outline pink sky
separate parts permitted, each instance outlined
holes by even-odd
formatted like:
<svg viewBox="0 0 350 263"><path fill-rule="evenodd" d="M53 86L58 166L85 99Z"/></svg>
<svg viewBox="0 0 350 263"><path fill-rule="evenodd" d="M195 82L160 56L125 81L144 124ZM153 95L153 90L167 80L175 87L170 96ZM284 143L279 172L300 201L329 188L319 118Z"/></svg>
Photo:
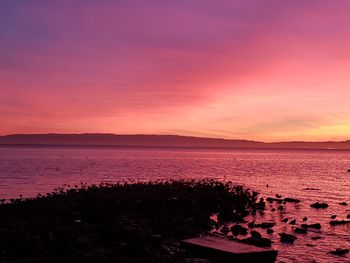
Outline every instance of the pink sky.
<svg viewBox="0 0 350 263"><path fill-rule="evenodd" d="M99 1L95 0L59 1L34 0L30 1L0 1L0 134L25 133L69 133L102 132L125 134L172 134L270 141L289 140L339 140L350 139L350 1L342 0L322 1L295 0L275 1L253 0L143 1Z"/></svg>

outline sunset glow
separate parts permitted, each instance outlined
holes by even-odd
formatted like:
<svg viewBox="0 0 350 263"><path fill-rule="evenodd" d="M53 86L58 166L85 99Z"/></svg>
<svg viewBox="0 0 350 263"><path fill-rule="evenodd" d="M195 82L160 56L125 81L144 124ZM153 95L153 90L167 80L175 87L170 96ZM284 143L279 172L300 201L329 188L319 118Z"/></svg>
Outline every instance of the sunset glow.
<svg viewBox="0 0 350 263"><path fill-rule="evenodd" d="M269 141L314 140L350 140L350 18L349 13L350 1L341 0L325 1L263 1L259 0L215 1L97 1L92 0L62 1L0 1L0 135L18 133L77 133L100 132L124 134L172 134Z"/></svg>

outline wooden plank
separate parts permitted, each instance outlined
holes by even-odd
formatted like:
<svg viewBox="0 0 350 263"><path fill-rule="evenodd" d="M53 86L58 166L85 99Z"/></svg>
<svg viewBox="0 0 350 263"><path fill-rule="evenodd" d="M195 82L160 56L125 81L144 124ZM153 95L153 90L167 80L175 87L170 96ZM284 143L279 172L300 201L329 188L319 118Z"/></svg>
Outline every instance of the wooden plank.
<svg viewBox="0 0 350 263"><path fill-rule="evenodd" d="M215 262L260 262L267 262L265 263L275 262L277 255L277 251L275 250L263 248L241 243L224 238L217 237L211 236L204 236L206 237L201 237L183 240L182 243L187 252L194 255L199 256L203 256L211 259Z"/></svg>

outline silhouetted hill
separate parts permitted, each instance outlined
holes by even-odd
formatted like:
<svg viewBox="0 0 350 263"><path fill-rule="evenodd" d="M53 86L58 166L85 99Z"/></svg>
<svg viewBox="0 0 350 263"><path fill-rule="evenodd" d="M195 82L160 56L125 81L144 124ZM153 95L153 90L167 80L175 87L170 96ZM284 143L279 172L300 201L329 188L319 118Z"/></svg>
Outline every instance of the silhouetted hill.
<svg viewBox="0 0 350 263"><path fill-rule="evenodd" d="M290 142L285 142L267 143L255 141L243 140L234 140L215 138L209 138L169 135L126 135L104 134L18 134L12 135L0 136L0 145L50 145L93 146L121 146L144 147L176 147L199 148L252 148L303 149L350 149L350 141L336 142L329 141L325 142L304 142L300 141Z"/></svg>

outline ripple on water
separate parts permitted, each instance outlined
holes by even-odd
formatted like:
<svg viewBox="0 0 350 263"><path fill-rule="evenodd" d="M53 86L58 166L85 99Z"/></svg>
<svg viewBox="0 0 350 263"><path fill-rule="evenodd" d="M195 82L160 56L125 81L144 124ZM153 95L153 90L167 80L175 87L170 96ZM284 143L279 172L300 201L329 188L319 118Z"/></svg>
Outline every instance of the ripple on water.
<svg viewBox="0 0 350 263"><path fill-rule="evenodd" d="M337 220L345 219L350 212L350 206L342 206L338 203L345 201L350 204L349 174L346 170L350 168L350 152L346 151L259 150L195 150L173 149L81 148L7 148L1 147L0 152L0 179L1 183L0 198L18 197L19 193L25 196L35 196L38 192L43 193L51 191L56 187L65 184L75 185L83 181L87 183L114 182L125 179L140 179L144 180L170 178L216 178L234 181L258 191L265 197L280 194L286 197L295 197L302 201L298 204L286 204L284 210L280 211L270 212L271 207L263 214L257 214L255 220L270 220L278 223L273 234L261 233L275 241L274 245L280 252L277 261L290 262L350 262L350 257L339 257L329 254L329 251L338 247L350 248L349 237L350 225L336 226L328 225L332 214L338 215ZM304 216L308 216L308 222L313 223L319 222L322 226L321 231L311 229L307 235L297 234L298 238L294 245L283 244L279 242L278 233L283 232L292 233L292 226L281 222L283 218L296 219L299 226ZM310 204L317 201L327 202L330 206L326 209L316 209L310 208ZM311 240L312 236L321 236L320 240ZM311 190L313 187L320 190Z"/></svg>

